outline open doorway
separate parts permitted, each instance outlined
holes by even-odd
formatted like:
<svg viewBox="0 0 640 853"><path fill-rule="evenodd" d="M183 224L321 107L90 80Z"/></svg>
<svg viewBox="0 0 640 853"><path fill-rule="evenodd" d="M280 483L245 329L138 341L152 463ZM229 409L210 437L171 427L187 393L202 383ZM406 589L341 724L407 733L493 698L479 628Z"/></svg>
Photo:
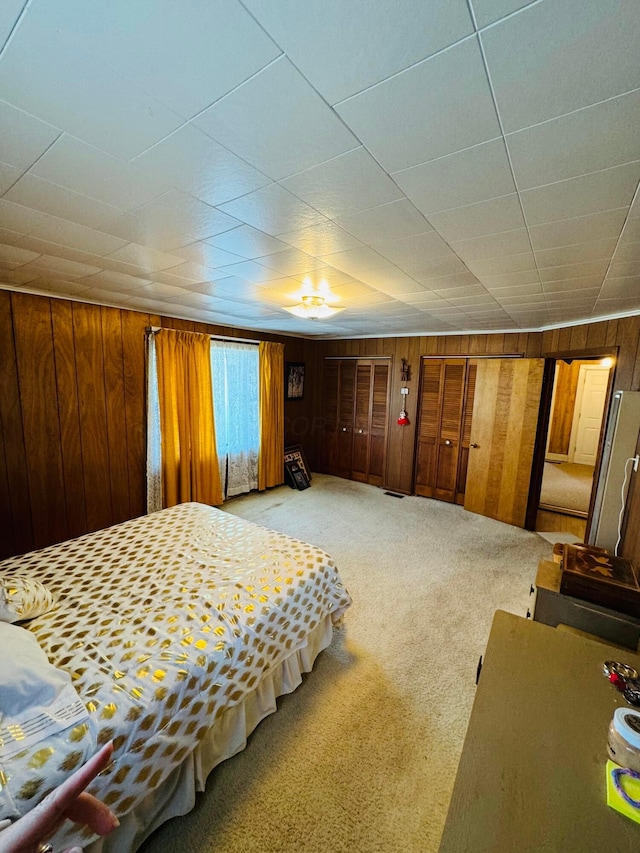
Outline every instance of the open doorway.
<svg viewBox="0 0 640 853"><path fill-rule="evenodd" d="M606 405L608 398L612 359L589 358L585 359L556 359L555 371L541 491L535 529L541 533L552 533L555 540L580 541L584 540L591 501Z"/></svg>

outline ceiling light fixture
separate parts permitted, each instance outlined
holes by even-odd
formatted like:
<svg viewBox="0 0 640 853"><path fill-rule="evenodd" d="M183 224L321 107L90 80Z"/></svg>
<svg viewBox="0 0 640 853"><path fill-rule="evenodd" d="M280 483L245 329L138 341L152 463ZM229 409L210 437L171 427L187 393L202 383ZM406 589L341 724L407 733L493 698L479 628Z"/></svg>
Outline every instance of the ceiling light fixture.
<svg viewBox="0 0 640 853"><path fill-rule="evenodd" d="M313 289L310 279L306 278L304 282L301 298L301 303L292 307L287 307L284 309L298 317L305 319L325 319L345 309L343 308L334 308L326 303L332 300L326 281L322 280L317 290Z"/></svg>

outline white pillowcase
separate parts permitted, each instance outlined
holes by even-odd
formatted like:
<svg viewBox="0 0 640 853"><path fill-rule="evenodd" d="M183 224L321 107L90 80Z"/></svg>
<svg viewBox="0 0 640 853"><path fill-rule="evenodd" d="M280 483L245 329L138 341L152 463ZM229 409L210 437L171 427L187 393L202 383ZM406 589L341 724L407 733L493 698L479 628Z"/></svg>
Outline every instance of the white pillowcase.
<svg viewBox="0 0 640 853"><path fill-rule="evenodd" d="M20 575L6 575L0 577L0 621L12 623L34 618L47 612L53 608L56 602L53 593L38 580Z"/></svg>

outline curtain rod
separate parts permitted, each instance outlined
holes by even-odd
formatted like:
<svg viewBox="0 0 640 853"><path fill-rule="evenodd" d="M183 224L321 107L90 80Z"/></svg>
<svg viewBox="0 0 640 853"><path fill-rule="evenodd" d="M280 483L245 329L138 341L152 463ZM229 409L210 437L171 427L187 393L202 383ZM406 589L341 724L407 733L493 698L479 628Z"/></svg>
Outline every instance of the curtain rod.
<svg viewBox="0 0 640 853"><path fill-rule="evenodd" d="M260 341L252 339L231 337L229 336L223 336L209 335L210 339L222 341L244 343L254 345L259 345ZM164 327L148 326L145 331L149 334L156 334L164 330L167 331L186 331L184 330L178 330L168 329ZM204 333L191 332L187 331L187 334L202 334Z"/></svg>

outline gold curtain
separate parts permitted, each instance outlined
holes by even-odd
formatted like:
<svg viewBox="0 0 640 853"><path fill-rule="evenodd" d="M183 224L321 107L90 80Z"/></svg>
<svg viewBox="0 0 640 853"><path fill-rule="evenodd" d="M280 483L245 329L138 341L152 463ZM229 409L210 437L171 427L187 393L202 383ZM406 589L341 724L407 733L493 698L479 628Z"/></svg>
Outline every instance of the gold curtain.
<svg viewBox="0 0 640 853"><path fill-rule="evenodd" d="M269 487L282 484L284 480L284 345L280 343L259 342L259 385L260 445L258 468L258 489L263 490Z"/></svg>
<svg viewBox="0 0 640 853"><path fill-rule="evenodd" d="M168 507L188 501L196 501L211 505L223 504L216 447L210 354L210 336L164 329L157 335L156 344L159 402L162 439L162 470L163 506Z"/></svg>

